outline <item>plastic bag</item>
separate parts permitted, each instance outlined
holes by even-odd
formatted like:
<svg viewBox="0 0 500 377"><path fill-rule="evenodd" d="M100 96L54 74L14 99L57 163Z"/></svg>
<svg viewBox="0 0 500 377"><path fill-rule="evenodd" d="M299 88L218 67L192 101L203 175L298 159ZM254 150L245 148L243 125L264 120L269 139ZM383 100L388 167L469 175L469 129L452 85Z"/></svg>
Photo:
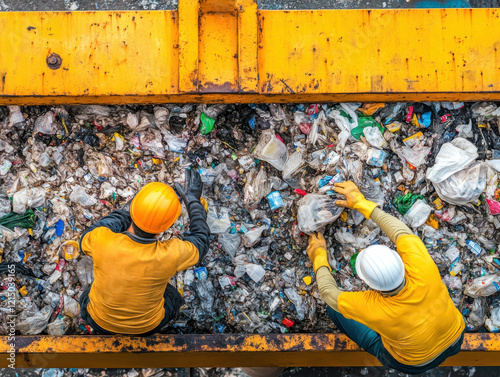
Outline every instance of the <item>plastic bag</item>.
<svg viewBox="0 0 500 377"><path fill-rule="evenodd" d="M83 289L92 283L94 279L93 268L93 261L91 257L87 256L82 256L76 265L76 273Z"/></svg>
<svg viewBox="0 0 500 377"><path fill-rule="evenodd" d="M428 147L416 145L412 148L405 146L403 146L394 150L398 156L406 161L410 164L415 167L419 167L425 164L430 151L432 147Z"/></svg>
<svg viewBox="0 0 500 377"><path fill-rule="evenodd" d="M160 131L152 129L141 132L139 138L141 145L141 149L149 151L154 155L162 158L165 157L165 148L162 142L162 136Z"/></svg>
<svg viewBox="0 0 500 377"><path fill-rule="evenodd" d="M49 111L43 115L38 117L35 122L35 126L36 132L38 132L44 134L56 134L57 132L57 125L54 121L54 113L51 111Z"/></svg>
<svg viewBox="0 0 500 377"><path fill-rule="evenodd" d="M262 232L268 227L264 225L261 226L253 229L245 233L242 237L242 242L244 246L248 248L252 247L260 241L260 239Z"/></svg>
<svg viewBox="0 0 500 377"><path fill-rule="evenodd" d="M308 234L311 234L323 227L334 222L339 217L343 210L343 208L337 206L332 198L326 195L308 194L301 199L298 204L299 205L297 218L298 222L298 226L301 231Z"/></svg>
<svg viewBox="0 0 500 377"><path fill-rule="evenodd" d="M471 138L473 137L472 126L472 120L470 120L468 124L463 124L456 126L456 130L458 133L458 137L465 138Z"/></svg>
<svg viewBox="0 0 500 377"><path fill-rule="evenodd" d="M305 162L302 154L300 151L296 151L290 156L285 165L283 171L282 176L285 180L290 178L295 174L304 166Z"/></svg>
<svg viewBox="0 0 500 377"><path fill-rule="evenodd" d="M82 206L92 206L96 204L97 200L86 193L86 192L85 188L79 185L75 185L72 192L69 197L69 200Z"/></svg>
<svg viewBox="0 0 500 377"><path fill-rule="evenodd" d="M266 173L264 169L261 169L258 173L254 168L251 171L247 173L246 179L246 183L244 189L244 204L247 211L249 212L255 209L258 205L262 198L268 194L270 190L270 186L268 178Z"/></svg>
<svg viewBox="0 0 500 377"><path fill-rule="evenodd" d="M35 335L40 333L46 328L52 314L53 310L51 306L47 305L40 310L35 312L35 314L21 321L16 324L16 329L23 335Z"/></svg>
<svg viewBox="0 0 500 377"><path fill-rule="evenodd" d="M343 152L347 141L351 137L351 129L356 126L352 124L346 117L342 116L339 110L333 110L328 113L328 117L334 119L335 123L341 131L338 137L337 152Z"/></svg>
<svg viewBox="0 0 500 377"><path fill-rule="evenodd" d="M486 300L484 297L479 297L474 299L472 306L472 311L466 319L467 324L466 329L468 331L476 331L480 329L484 325L488 312L489 312Z"/></svg>
<svg viewBox="0 0 500 377"><path fill-rule="evenodd" d="M245 270L248 275L254 282L258 283L265 275L265 271L263 267L261 265L248 263L250 264L245 264Z"/></svg>
<svg viewBox="0 0 500 377"><path fill-rule="evenodd" d="M12 212L12 208L11 201L6 197L1 197L0 195L0 218Z"/></svg>
<svg viewBox="0 0 500 377"><path fill-rule="evenodd" d="M487 169L485 165L481 163L475 163L467 168L451 175L446 180L434 183L436 191L441 199L449 203L457 205L464 205L471 202L476 202L479 197L486 188L487 180Z"/></svg>
<svg viewBox="0 0 500 377"><path fill-rule="evenodd" d="M462 138L455 138L452 142L443 144L436 158L435 165L428 169L426 175L427 179L434 183L442 182L452 175L460 171L469 165L478 157L477 148L476 146L467 140Z"/></svg>
<svg viewBox="0 0 500 377"><path fill-rule="evenodd" d="M300 111L296 111L294 114L294 120L295 124L299 126L299 127L302 132L303 133L307 135L311 130L313 123L311 120L310 116Z"/></svg>
<svg viewBox="0 0 500 377"><path fill-rule="evenodd" d="M31 189L24 188L18 191L13 195L12 209L14 213L22 214L26 212L27 207L33 207L33 208L42 206L45 202L45 198L46 194L44 189L40 187L35 187Z"/></svg>
<svg viewBox="0 0 500 377"><path fill-rule="evenodd" d="M25 120L23 115L20 109L20 106L9 106L10 116L9 115L9 120L7 125L7 129L17 124L23 123Z"/></svg>
<svg viewBox="0 0 500 377"><path fill-rule="evenodd" d="M380 233L380 228L374 229L370 234L365 237L354 236L348 229L344 227L337 230L334 236L341 245L352 245L355 249L359 250L365 248L369 245L373 243Z"/></svg>
<svg viewBox="0 0 500 377"><path fill-rule="evenodd" d="M48 324L47 329L47 333L50 335L65 335L71 325L71 319L68 317L59 315L56 318L52 323Z"/></svg>
<svg viewBox="0 0 500 377"><path fill-rule="evenodd" d="M77 318L78 315L80 311L79 305L77 301L71 297L67 295L63 295L63 305L62 314L66 315L73 318Z"/></svg>
<svg viewBox="0 0 500 377"><path fill-rule="evenodd" d="M169 133L168 133L164 135L164 140L167 142L168 148L170 151L178 153L183 153L186 147L188 142L187 141L173 135Z"/></svg>
<svg viewBox="0 0 500 377"><path fill-rule="evenodd" d="M219 235L218 240L221 245L223 250L230 255L230 256L235 257L237 250L241 243L241 235L237 233L223 233Z"/></svg>
<svg viewBox="0 0 500 377"><path fill-rule="evenodd" d="M496 333L500 332L500 307L496 307L492 309L490 318L486 319L485 324L486 328L491 332L495 332Z"/></svg>
<svg viewBox="0 0 500 377"><path fill-rule="evenodd" d="M496 274L490 274L479 277L473 280L465 290L464 294L469 296L473 298L490 296L500 291L500 275Z"/></svg>
<svg viewBox="0 0 500 377"><path fill-rule="evenodd" d="M302 298L297 292L294 288L286 288L285 287L284 292L288 298L295 306L297 313L297 319L300 320L304 320L305 316L305 312L304 308L302 304Z"/></svg>
<svg viewBox="0 0 500 377"><path fill-rule="evenodd" d="M288 151L286 145L277 138L273 131L269 130L264 130L261 135L259 142L254 152L256 157L269 163L278 170L283 171L283 170L288 159Z"/></svg>
<svg viewBox="0 0 500 377"><path fill-rule="evenodd" d="M226 232L231 226L231 222L230 222L228 210L226 208L222 208L218 214L214 207L210 205L207 217L207 223L209 227L212 234L218 234Z"/></svg>

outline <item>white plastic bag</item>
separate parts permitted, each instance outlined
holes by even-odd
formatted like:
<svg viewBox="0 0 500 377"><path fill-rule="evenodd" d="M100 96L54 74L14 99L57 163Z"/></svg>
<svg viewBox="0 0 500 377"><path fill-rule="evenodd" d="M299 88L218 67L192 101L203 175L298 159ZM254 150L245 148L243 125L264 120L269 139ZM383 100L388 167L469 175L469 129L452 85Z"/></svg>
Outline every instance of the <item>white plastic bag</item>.
<svg viewBox="0 0 500 377"><path fill-rule="evenodd" d="M254 246L260 239L260 237L262 233L267 227L264 225L261 226L253 229L245 233L242 237L242 242L245 247L249 248Z"/></svg>
<svg viewBox="0 0 500 377"><path fill-rule="evenodd" d="M188 142L187 141L173 135L169 133L164 134L164 140L167 142L168 148L170 151L179 153L183 153L186 147Z"/></svg>
<svg viewBox="0 0 500 377"><path fill-rule="evenodd" d="M478 156L477 150L476 146L467 140L462 138L455 138L452 142L443 144L436 158L435 164L427 170L426 176L431 182L436 183L442 182L452 175L465 168L473 162Z"/></svg>
<svg viewBox="0 0 500 377"><path fill-rule="evenodd" d="M218 240L221 245L223 250L230 255L230 256L235 257L237 250L241 243L241 235L237 233L221 233L218 238Z"/></svg>
<svg viewBox="0 0 500 377"><path fill-rule="evenodd" d="M42 206L45 202L45 197L46 195L45 190L40 187L35 187L31 189L24 188L18 191L14 194L13 198L12 209L14 213L22 214L26 212L27 207L32 207L34 208Z"/></svg>
<svg viewBox="0 0 500 377"><path fill-rule="evenodd" d="M216 211L213 206L210 206L207 216L207 223L209 227L212 234L218 234L226 232L230 228L231 224L228 211L226 208L221 208L219 215Z"/></svg>
<svg viewBox="0 0 500 377"><path fill-rule="evenodd" d="M286 163L284 167L283 173L282 175L285 180L290 178L298 171L304 166L305 161L304 161L302 153L299 151L295 151L289 158Z"/></svg>
<svg viewBox="0 0 500 377"><path fill-rule="evenodd" d="M304 233L311 234L328 224L332 223L339 217L343 210L343 208L337 206L332 198L326 195L308 194L299 201L298 216L297 215L299 229Z"/></svg>
<svg viewBox="0 0 500 377"><path fill-rule="evenodd" d="M85 188L79 185L75 185L72 192L69 197L70 201L78 204L84 206L92 206L96 204L97 200L91 196L87 194Z"/></svg>
<svg viewBox="0 0 500 377"><path fill-rule="evenodd" d="M57 124L54 123L54 113L51 111L49 111L43 115L38 117L35 122L35 126L36 132L42 133L45 134L55 134L57 131Z"/></svg>
<svg viewBox="0 0 500 377"><path fill-rule="evenodd" d="M471 202L476 202L479 197L486 188L487 180L487 167L481 163L474 163L469 167L451 175L447 179L434 184L437 193L441 199L449 203L457 205L464 205Z"/></svg>
<svg viewBox="0 0 500 377"><path fill-rule="evenodd" d="M51 306L47 305L40 310L36 312L33 316L27 318L21 321L16 324L16 329L23 335L35 335L40 333L46 328L52 314L53 310Z"/></svg>
<svg viewBox="0 0 500 377"><path fill-rule="evenodd" d="M262 133L255 151L255 155L256 157L269 163L278 170L283 171L283 170L288 159L288 151L286 145L278 139L272 130L264 130Z"/></svg>
<svg viewBox="0 0 500 377"><path fill-rule="evenodd" d="M405 160L410 164L415 167L419 167L425 163L431 149L431 147L426 147L417 145L412 148L405 146L395 149L395 151L399 157Z"/></svg>

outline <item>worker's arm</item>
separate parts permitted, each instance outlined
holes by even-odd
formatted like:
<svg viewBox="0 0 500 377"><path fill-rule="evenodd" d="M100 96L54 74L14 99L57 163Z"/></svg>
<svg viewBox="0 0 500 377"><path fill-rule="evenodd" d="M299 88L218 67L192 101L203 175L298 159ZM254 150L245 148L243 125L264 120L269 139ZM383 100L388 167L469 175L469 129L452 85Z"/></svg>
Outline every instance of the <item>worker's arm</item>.
<svg viewBox="0 0 500 377"><path fill-rule="evenodd" d="M101 227L106 227L115 233L121 233L126 231L130 226L132 222L129 211L122 209L118 209L103 217L95 223L86 229L82 234L80 240L80 249L85 252L85 249L89 250L89 245L87 241L86 244L87 248L83 249L83 242L87 235L95 229Z"/></svg>
<svg viewBox="0 0 500 377"><path fill-rule="evenodd" d="M395 217L391 215L386 213L379 208L375 208L371 214L371 218L391 240L392 242L397 243L398 238L401 236L411 234L409 235L414 235L411 231L405 224Z"/></svg>
<svg viewBox="0 0 500 377"><path fill-rule="evenodd" d="M340 206L358 210L368 219L372 219L388 236L397 246L397 250L404 262L413 265L423 262L420 256L428 261L433 261L429 255L425 246L422 242L419 237L415 236L407 226L395 217L388 214L377 208L377 204L366 199L353 182L347 181L348 182L336 183L334 190L338 193L345 196L345 200L337 200L336 204ZM411 258L417 255L417 259Z"/></svg>
<svg viewBox="0 0 500 377"><path fill-rule="evenodd" d="M355 209L362 213L365 218L370 219L370 217L395 244L400 235L413 234L407 226L398 219L384 212L378 208L376 203L366 200L364 196L353 182L348 181L346 182L336 183L334 190L338 193L345 196L346 200L337 200L336 204L342 207L346 207L351 209Z"/></svg>
<svg viewBox="0 0 500 377"><path fill-rule="evenodd" d="M307 251L309 257L313 265L313 269L316 275L319 293L320 293L322 299L333 309L338 311L337 299L341 292L337 287L337 285L331 273L331 268L328 261L326 246L326 241L321 233L310 235Z"/></svg>
<svg viewBox="0 0 500 377"><path fill-rule="evenodd" d="M207 217L207 213L200 201L196 202L192 202L187 205L190 222L189 232L186 232L184 239L194 245L198 249L199 255L199 261L202 261L208 252L209 248L209 243L210 231L206 221Z"/></svg>
<svg viewBox="0 0 500 377"><path fill-rule="evenodd" d="M190 220L190 230L185 235L185 239L196 247L199 253L199 261L203 260L209 249L209 243L210 231L206 221L207 217L207 213L201 202L201 195L203 186L200 175L196 170L186 169L185 174L185 186L183 187L177 183L175 184L176 192L185 204L187 208Z"/></svg>
<svg viewBox="0 0 500 377"><path fill-rule="evenodd" d="M321 297L325 303L333 309L339 312L338 305L338 297L342 291L339 290L336 282L328 268L323 266L319 268L316 274L317 283L319 292Z"/></svg>

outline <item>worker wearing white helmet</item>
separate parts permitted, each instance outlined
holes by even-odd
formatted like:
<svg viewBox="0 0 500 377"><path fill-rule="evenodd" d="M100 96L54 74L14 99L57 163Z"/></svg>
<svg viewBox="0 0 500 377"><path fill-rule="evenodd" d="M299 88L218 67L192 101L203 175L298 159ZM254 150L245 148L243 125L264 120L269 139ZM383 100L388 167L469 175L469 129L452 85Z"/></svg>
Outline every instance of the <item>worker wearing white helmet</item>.
<svg viewBox="0 0 500 377"><path fill-rule="evenodd" d="M377 224L396 245L397 252L386 246L378 245L369 246L358 254L356 261L356 270L359 276L372 290L356 292L345 292L338 289L328 262L326 243L321 233L311 236L307 250L316 274L319 292L322 298L328 305L328 313L338 328L365 350L378 358L383 365L411 374L422 373L441 364L447 358L458 353L462 344L465 325L462 315L455 307L445 286L442 282L438 269L421 240L402 222L378 208L376 203L367 200L353 182L344 182L335 184L335 192L345 196L345 200L337 200L337 205L357 210Z"/></svg>

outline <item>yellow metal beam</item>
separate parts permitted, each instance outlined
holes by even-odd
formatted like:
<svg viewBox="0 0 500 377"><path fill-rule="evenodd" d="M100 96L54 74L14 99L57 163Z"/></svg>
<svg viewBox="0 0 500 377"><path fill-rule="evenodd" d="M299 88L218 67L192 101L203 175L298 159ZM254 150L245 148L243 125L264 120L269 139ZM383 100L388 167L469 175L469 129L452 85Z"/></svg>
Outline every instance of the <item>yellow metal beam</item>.
<svg viewBox="0 0 500 377"><path fill-rule="evenodd" d="M451 9L259 11L254 0L180 0L177 11L77 12L20 12L0 13L0 80L0 104L103 103L191 102L399 101L414 100L500 100L500 9Z"/></svg>
<svg viewBox="0 0 500 377"><path fill-rule="evenodd" d="M11 341L6 337L0 337L0 367L8 367L12 342L15 349L16 367L73 367L111 368L154 367L221 367L256 366L380 366L376 358L362 350L344 334L281 334L261 335L243 334L235 335L219 334L217 335L158 335L146 338L119 336L23 336ZM443 365L492 366L500 365L500 334L483 333L485 334L466 334L461 353L448 359Z"/></svg>

